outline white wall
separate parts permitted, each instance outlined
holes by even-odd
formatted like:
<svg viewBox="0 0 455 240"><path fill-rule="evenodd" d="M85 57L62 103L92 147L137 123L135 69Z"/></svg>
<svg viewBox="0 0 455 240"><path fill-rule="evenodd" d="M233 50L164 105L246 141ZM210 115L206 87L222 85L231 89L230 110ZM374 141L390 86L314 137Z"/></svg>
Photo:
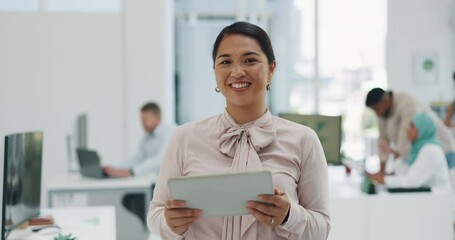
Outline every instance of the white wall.
<svg viewBox="0 0 455 240"><path fill-rule="evenodd" d="M449 101L454 97L454 85L452 79L452 74L455 69L455 28L451 27L450 22L455 16L455 1L451 0L390 0L388 3L388 34L386 50L386 64L389 83L389 88L393 90L407 92L417 97L422 101L428 103L432 101L444 100ZM434 53L438 53L439 61L439 65L438 80L436 84L416 84L413 74L412 58L414 53Z"/></svg>
<svg viewBox="0 0 455 240"><path fill-rule="evenodd" d="M51 177L60 172L66 171L67 160L65 136L72 133L76 114L87 111L89 118L89 146L98 149L106 160L118 159L124 142L121 136L121 109L117 107L121 105L121 43L120 15L66 14L32 13L30 14L0 14L0 75L1 86L0 103L1 117L0 132L2 136L9 133L34 130L44 130L43 169L43 187L50 181ZM46 199L43 188L42 200Z"/></svg>
<svg viewBox="0 0 455 240"><path fill-rule="evenodd" d="M157 1L141 0L124 0L125 22L125 38L126 56L125 60L126 72L126 92L127 108L126 115L127 137L126 154L129 158L136 150L143 133L142 127L139 116L139 109L146 101L156 101L161 107L164 121L174 121L175 117L174 90L174 61L173 10L173 1L161 0Z"/></svg>
<svg viewBox="0 0 455 240"><path fill-rule="evenodd" d="M124 2L124 13L49 13L45 12L25 13L0 13L0 152L3 153L3 136L10 133L34 130L44 130L42 206L47 202L46 186L54 175L67 170L67 158L65 136L73 132L75 117L82 112L87 112L89 119L89 147L97 149L101 155L105 164L117 164L131 156L136 149L137 140L143 135L139 117L139 109L144 102L150 100L156 101L162 105L164 117L169 120L174 118L173 66L172 9L172 1L161 0L157 1L129 0Z"/></svg>

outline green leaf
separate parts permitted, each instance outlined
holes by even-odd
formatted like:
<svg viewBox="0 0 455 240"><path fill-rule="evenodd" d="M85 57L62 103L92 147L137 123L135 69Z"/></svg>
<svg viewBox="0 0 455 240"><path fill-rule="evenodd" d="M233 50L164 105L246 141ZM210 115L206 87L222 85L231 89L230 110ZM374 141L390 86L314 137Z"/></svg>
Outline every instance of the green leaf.
<svg viewBox="0 0 455 240"><path fill-rule="evenodd" d="M56 240L76 240L76 237L73 237L72 234L65 235L59 234L58 236L53 239Z"/></svg>

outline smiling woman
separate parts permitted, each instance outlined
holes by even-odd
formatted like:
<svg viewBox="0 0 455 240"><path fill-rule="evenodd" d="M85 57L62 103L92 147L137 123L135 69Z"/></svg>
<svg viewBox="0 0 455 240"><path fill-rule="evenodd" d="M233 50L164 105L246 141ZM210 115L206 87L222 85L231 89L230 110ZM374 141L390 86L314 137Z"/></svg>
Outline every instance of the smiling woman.
<svg viewBox="0 0 455 240"><path fill-rule="evenodd" d="M157 181L153 198L148 215L148 225L151 231L165 239L316 239L327 239L330 228L330 218L328 214L328 183L326 162L321 144L314 131L307 127L273 116L267 108L266 97L276 67L276 63L271 43L267 33L257 26L246 22L237 22L222 29L215 42L212 55L217 87L225 98L226 106L224 113L199 121L186 124L177 128L168 147ZM184 199L172 199L167 183L168 179L176 177L235 172L243 172L253 170L271 170L275 188L274 195L259 195L257 199L252 199L244 204L250 214L241 216L229 216L205 218L201 210L187 208Z"/></svg>
<svg viewBox="0 0 455 240"><path fill-rule="evenodd" d="M271 42L266 32L260 28L244 22L239 22L224 29L218 36L215 42L212 53L213 65L217 81L217 86L226 99L227 110L232 114L237 115L236 122L242 124L255 119L266 111L266 90L269 90L271 82L276 66L275 58Z"/></svg>
<svg viewBox="0 0 455 240"><path fill-rule="evenodd" d="M226 99L227 110L236 116L235 119L238 123L242 124L255 119L266 111L266 89L272 78L276 65L275 61L269 63L266 56L257 42L253 38L238 34L226 36L218 47L218 53L214 63L214 68L217 82L217 86Z"/></svg>

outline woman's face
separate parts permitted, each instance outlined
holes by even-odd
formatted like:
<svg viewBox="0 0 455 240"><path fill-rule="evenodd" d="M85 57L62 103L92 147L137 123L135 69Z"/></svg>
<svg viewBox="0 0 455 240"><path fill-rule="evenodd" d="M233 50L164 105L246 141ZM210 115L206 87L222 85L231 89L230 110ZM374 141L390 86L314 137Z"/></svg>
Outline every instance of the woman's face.
<svg viewBox="0 0 455 240"><path fill-rule="evenodd" d="M412 122L410 126L409 126L407 134L408 134L408 138L413 142L418 138L418 130Z"/></svg>
<svg viewBox="0 0 455 240"><path fill-rule="evenodd" d="M214 67L217 82L217 86L226 99L227 108L234 107L245 107L266 106L265 102L266 88L267 83L271 80L275 69L276 63L269 64L266 56L257 42L252 38L243 35L236 34L226 36L220 43L215 60Z"/></svg>

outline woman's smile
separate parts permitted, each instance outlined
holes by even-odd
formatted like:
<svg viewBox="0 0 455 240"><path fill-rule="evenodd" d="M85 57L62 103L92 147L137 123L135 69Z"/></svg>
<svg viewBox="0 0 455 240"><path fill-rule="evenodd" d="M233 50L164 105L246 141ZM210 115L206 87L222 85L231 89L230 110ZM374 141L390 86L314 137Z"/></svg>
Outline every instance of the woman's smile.
<svg viewBox="0 0 455 240"><path fill-rule="evenodd" d="M246 91L249 86L251 86L251 83L242 81L241 82L237 82L229 84L229 85L232 89L233 91L240 92Z"/></svg>

